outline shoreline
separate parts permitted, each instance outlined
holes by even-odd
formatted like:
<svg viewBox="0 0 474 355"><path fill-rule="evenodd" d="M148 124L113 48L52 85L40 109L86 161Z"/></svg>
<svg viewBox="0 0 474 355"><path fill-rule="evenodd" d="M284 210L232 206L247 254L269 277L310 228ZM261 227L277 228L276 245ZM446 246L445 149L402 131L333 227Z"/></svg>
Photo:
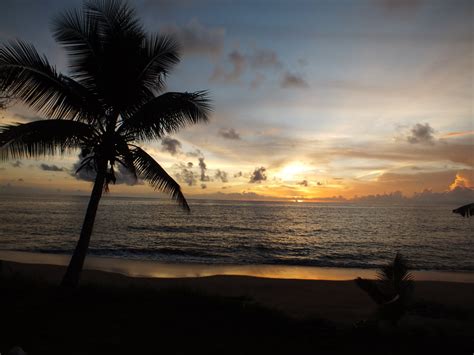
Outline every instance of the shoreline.
<svg viewBox="0 0 474 355"><path fill-rule="evenodd" d="M194 294L225 299L242 299L282 313L296 319L326 319L343 324L350 324L371 317L377 306L352 280L322 280L271 278L251 276L227 275L176 277L131 277L118 273L86 269L82 272L81 286L104 289L117 294L133 290L146 294L150 291L184 294ZM415 280L415 300L426 302L430 304L438 304L455 309L461 308L469 312L474 311L474 283ZM31 282L32 289L44 286L55 288L60 282L65 271L65 266L56 265L19 263L10 261L0 261L0 278Z"/></svg>
<svg viewBox="0 0 474 355"><path fill-rule="evenodd" d="M222 264L182 264L162 263L153 261L87 256L84 269L113 273L135 278L199 278L213 276L244 276L260 278L279 279L339 281L351 281L358 277L373 279L376 278L376 269L337 268L329 267L298 266L284 265L244 265ZM0 260L11 262L26 264L64 266L68 264L70 256L61 254L34 253L4 250L0 250ZM416 281L429 281L474 283L474 272L461 272L430 270L413 270L412 273Z"/></svg>

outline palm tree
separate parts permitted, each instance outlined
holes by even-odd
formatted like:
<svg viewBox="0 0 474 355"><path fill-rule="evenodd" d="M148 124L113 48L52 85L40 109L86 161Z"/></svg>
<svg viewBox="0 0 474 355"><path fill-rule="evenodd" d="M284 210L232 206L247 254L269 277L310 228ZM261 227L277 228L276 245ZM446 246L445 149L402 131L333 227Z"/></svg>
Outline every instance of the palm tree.
<svg viewBox="0 0 474 355"><path fill-rule="evenodd" d="M462 217L466 217L468 218L472 216L474 216L474 203L469 203L471 204L464 205L458 208L453 210L452 212L458 214L462 215Z"/></svg>
<svg viewBox="0 0 474 355"><path fill-rule="evenodd" d="M359 278L355 280L356 284L370 296L373 300L379 306L377 314L378 318L391 321L395 325L405 312L413 294L414 284L414 280L413 276L409 271L409 267L405 258L398 252L393 261L382 267L377 272L377 280L370 280Z"/></svg>
<svg viewBox="0 0 474 355"><path fill-rule="evenodd" d="M189 207L178 183L146 152L136 144L158 139L187 125L208 121L211 108L207 92L203 91L189 93L170 92L164 93L164 81L170 70L179 60L177 43L171 37L146 33L140 24L133 9L119 0L85 2L82 9L65 12L53 20L54 39L66 50L69 61L70 77L60 73L32 45L19 40L0 46L0 96L8 97L34 109L47 119L21 124L13 124L0 127L0 159L40 158L47 155L56 155L80 150L81 165L78 170L91 169L96 175L80 236L61 285L65 288L73 288L78 285L93 228L96 213L103 191L116 180L115 172L119 164L134 176L150 183L152 187L169 194L188 212Z"/></svg>

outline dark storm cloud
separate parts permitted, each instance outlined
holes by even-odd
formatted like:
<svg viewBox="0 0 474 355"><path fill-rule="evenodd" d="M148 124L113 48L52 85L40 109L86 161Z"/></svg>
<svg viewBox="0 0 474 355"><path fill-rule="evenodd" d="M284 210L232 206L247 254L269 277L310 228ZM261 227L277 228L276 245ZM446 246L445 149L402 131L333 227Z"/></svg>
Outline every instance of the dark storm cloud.
<svg viewBox="0 0 474 355"><path fill-rule="evenodd" d="M224 183L228 182L228 173L224 171L217 169L216 173L215 174L215 179L222 181Z"/></svg>
<svg viewBox="0 0 474 355"><path fill-rule="evenodd" d="M208 175L206 175L207 167L207 166L204 160L204 157L200 157L199 159L200 177L200 181L210 181L210 179Z"/></svg>
<svg viewBox="0 0 474 355"><path fill-rule="evenodd" d="M309 85L301 76L297 74L291 73L287 71L283 76L280 85L283 88L307 88L310 86Z"/></svg>
<svg viewBox="0 0 474 355"><path fill-rule="evenodd" d="M231 129L220 129L218 133L221 137L232 140L240 140L241 138L239 134L234 128L229 128Z"/></svg>
<svg viewBox="0 0 474 355"><path fill-rule="evenodd" d="M198 54L205 54L213 56L218 56L221 52L224 45L225 29L221 27L210 28L205 26L195 19L194 19L184 26L171 25L165 26L161 28L161 32L174 35L180 44L185 53Z"/></svg>
<svg viewBox="0 0 474 355"><path fill-rule="evenodd" d="M266 173L265 175L266 168L262 167L259 168L256 168L252 174L251 174L249 182L252 183L259 183L262 181L268 180L267 179Z"/></svg>
<svg viewBox="0 0 474 355"><path fill-rule="evenodd" d="M409 136L407 137L407 141L412 144L422 143L425 144L434 144L434 135L433 137L434 130L428 123L424 124L416 123L418 124L414 125Z"/></svg>
<svg viewBox="0 0 474 355"><path fill-rule="evenodd" d="M181 152L181 142L176 139L169 137L164 137L161 142L162 150L169 153L174 156Z"/></svg>
<svg viewBox="0 0 474 355"><path fill-rule="evenodd" d="M48 171L59 172L66 170L65 169L56 165L52 165L44 164L44 163L40 165L40 169L44 171Z"/></svg>

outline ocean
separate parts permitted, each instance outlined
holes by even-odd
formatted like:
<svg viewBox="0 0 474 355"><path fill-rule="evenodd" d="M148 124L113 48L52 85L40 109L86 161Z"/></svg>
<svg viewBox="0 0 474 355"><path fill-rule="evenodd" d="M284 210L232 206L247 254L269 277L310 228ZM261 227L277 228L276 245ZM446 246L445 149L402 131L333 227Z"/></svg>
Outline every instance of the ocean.
<svg viewBox="0 0 474 355"><path fill-rule="evenodd" d="M345 268L376 268L390 260L400 251L408 260L414 270L474 271L474 221L452 213L452 209L459 206L388 206L335 204L190 200L191 214L185 213L171 201L147 198L106 197L101 201L90 246L89 254L94 256L173 263L183 263L253 265L258 264L311 266ZM55 254L71 254L78 237L89 198L81 196L5 196L0 196L0 249Z"/></svg>

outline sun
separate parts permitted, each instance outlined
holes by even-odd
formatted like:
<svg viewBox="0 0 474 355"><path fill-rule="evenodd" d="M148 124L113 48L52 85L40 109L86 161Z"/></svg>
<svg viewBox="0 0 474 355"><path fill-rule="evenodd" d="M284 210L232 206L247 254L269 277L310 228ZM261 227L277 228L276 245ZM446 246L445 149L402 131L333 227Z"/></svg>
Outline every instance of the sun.
<svg viewBox="0 0 474 355"><path fill-rule="evenodd" d="M279 177L284 180L292 180L299 175L309 171L309 167L301 163L289 163L291 164L285 166L278 174Z"/></svg>

